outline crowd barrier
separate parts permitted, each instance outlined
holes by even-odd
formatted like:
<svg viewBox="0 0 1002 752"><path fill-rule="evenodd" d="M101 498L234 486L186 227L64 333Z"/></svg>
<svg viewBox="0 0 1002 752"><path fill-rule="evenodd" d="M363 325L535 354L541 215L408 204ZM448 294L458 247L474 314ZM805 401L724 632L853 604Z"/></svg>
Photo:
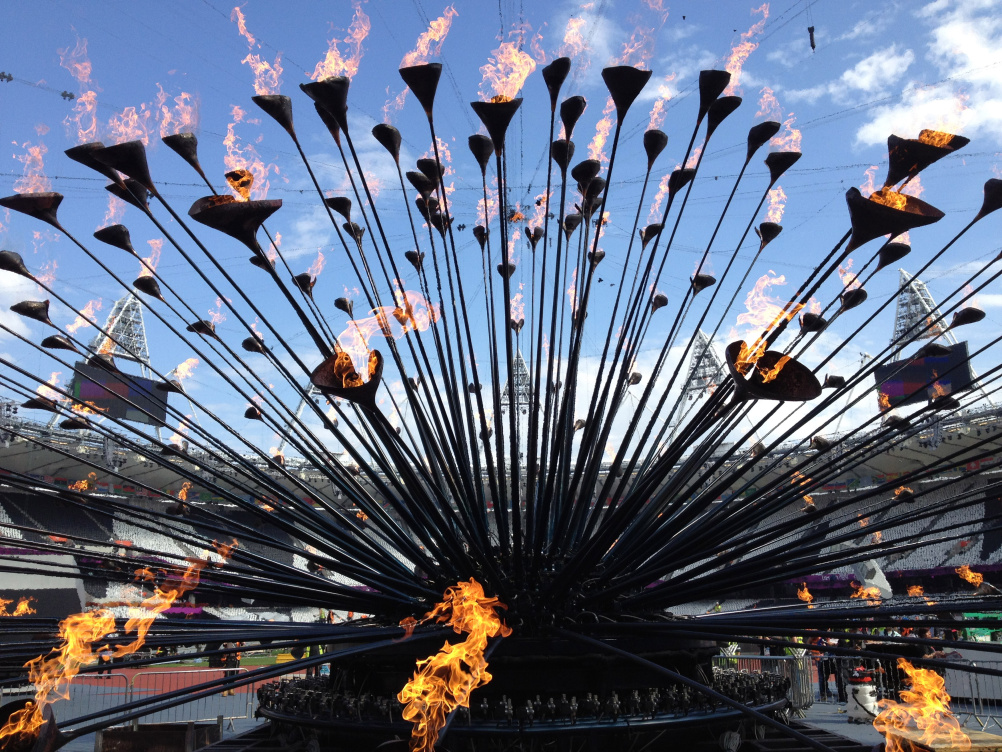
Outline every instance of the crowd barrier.
<svg viewBox="0 0 1002 752"><path fill-rule="evenodd" d="M72 707L74 716L81 716L110 709L124 704L130 700L129 677L122 673L90 674L79 676L61 690L63 698L58 701L63 707ZM26 685L0 687L0 705L16 700L20 700L33 697L35 692L33 685Z"/></svg>
<svg viewBox="0 0 1002 752"><path fill-rule="evenodd" d="M972 661L942 661L936 670L944 679L946 692L951 696L950 706L961 725L986 731L993 726L1002 731L1002 677L975 673L964 670L963 666L976 666L1002 670L1002 662ZM897 659L889 658L880 660L838 656L812 656L815 690L820 703L835 704L846 702L854 680L867 680L875 686L879 699L900 700L900 691L908 686L903 673L897 666Z"/></svg>
<svg viewBox="0 0 1002 752"><path fill-rule="evenodd" d="M772 656L720 655L714 658L713 664L715 668L728 669L751 673L771 673L780 675L790 680L790 688L787 695L792 710L795 716L803 717L806 711L814 702L813 668L810 656Z"/></svg>

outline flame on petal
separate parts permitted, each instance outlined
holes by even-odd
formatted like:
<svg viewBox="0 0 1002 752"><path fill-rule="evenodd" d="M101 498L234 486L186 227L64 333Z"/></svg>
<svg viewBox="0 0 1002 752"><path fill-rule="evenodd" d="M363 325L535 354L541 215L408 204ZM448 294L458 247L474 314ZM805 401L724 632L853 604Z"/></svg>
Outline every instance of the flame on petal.
<svg viewBox="0 0 1002 752"><path fill-rule="evenodd" d="M415 44L415 48L404 56L399 67L408 67L427 63L430 57L439 55L443 44L451 28L452 19L459 15L454 6L450 5L446 7L440 17L430 22L428 29L419 36Z"/></svg>
<svg viewBox="0 0 1002 752"><path fill-rule="evenodd" d="M970 565L965 564L955 569L955 572L963 579L976 587L980 586L983 582L984 578L982 574L971 570Z"/></svg>
<svg viewBox="0 0 1002 752"><path fill-rule="evenodd" d="M14 182L13 189L17 193L45 192L51 190L51 184L44 172L44 157L48 150L44 143L40 141L36 144L25 142L20 145L24 154L15 154L13 158L23 164L22 176Z"/></svg>
<svg viewBox="0 0 1002 752"><path fill-rule="evenodd" d="M437 654L417 661L416 672L396 697L404 704L403 719L413 723L411 746L412 752L431 752L449 713L457 707L469 707L471 692L492 680L484 654L490 637L510 635L511 631L498 616L496 609L505 607L496 597L486 598L482 586L472 578L467 582L460 582L446 590L442 601L419 622L410 617L403 622L409 634L417 624L432 620L450 625L457 634L468 633L468 637L462 642L454 645L447 642Z"/></svg>
<svg viewBox="0 0 1002 752"><path fill-rule="evenodd" d="M766 221L780 223L784 213L787 196L783 188L777 185L776 187L768 191Z"/></svg>
<svg viewBox="0 0 1002 752"><path fill-rule="evenodd" d="M83 327L88 325L92 325L96 323L97 317L95 312L101 310L102 306L102 298L89 301L86 305L80 312L80 313L72 323L65 328L67 332L74 333Z"/></svg>
<svg viewBox="0 0 1002 752"><path fill-rule="evenodd" d="M871 605L877 605L882 599L879 589L875 587L863 587L857 583L852 582L850 586L854 588L854 591L850 597L856 599L866 600Z"/></svg>
<svg viewBox="0 0 1002 752"><path fill-rule="evenodd" d="M761 14L762 18L741 35L741 41L732 49L725 68L731 75L730 82L723 95L732 95L737 93L743 66L751 54L758 46L758 42L750 41L761 34L769 14L769 3L764 3L760 7L751 9L752 15Z"/></svg>
<svg viewBox="0 0 1002 752"><path fill-rule="evenodd" d="M362 3L355 0L353 19L347 30L347 35L341 40L335 35L329 42L329 48L324 59L317 64L311 77L314 81L335 76L343 76L352 77L357 74L360 62L364 52L362 45L371 28L371 23L369 18L362 9ZM343 56L338 46L343 42L346 46L346 52Z"/></svg>
<svg viewBox="0 0 1002 752"><path fill-rule="evenodd" d="M908 660L899 657L897 666L908 678L910 689L900 691L901 703L887 698L878 702L880 712L873 722L874 728L886 736L886 752L914 752L920 749L939 749L970 750L972 741L961 728L957 719L950 710L950 697L945 688L945 678L933 670L914 667Z"/></svg>
<svg viewBox="0 0 1002 752"><path fill-rule="evenodd" d="M140 278L152 276L156 269L160 259L163 243L163 239L152 239L148 241L151 248L151 253L149 257L143 258L139 275Z"/></svg>
<svg viewBox="0 0 1002 752"><path fill-rule="evenodd" d="M479 68L483 77L480 89L480 95L484 101L503 102L511 101L517 96L527 77L536 69L536 61L522 49L526 29L520 26L508 33L512 41L503 42L492 53L487 64Z"/></svg>

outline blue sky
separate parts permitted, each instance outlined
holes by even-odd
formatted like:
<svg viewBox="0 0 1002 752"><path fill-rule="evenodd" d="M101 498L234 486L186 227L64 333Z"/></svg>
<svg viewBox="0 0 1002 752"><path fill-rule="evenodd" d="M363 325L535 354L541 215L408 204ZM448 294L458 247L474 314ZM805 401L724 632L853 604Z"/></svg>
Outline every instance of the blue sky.
<svg viewBox="0 0 1002 752"><path fill-rule="evenodd" d="M640 139L660 98L669 145L656 166L641 215L644 222L658 180L682 159L696 111L695 82L699 69L726 66L735 44L752 43L734 90L745 102L713 138L703 161L666 276L657 284L675 306L685 291L740 166L748 127L768 116L802 132L804 157L780 182L786 194L782 235L754 266L740 296L770 270L787 278L787 289L773 287L776 298L795 287L849 226L843 193L863 183L872 164L879 184L886 170L886 136L915 137L922 127L949 130L973 139L968 148L922 174L922 197L948 214L939 225L912 234L913 252L900 266L917 269L977 211L984 180L1002 175L1002 15L991 0L880 3L776 0L766 6L744 2L666 2L663 11L640 2L456 4L442 52L427 59L446 65L436 104L437 129L452 157L453 213L468 229L458 236L472 305L484 305L479 252L468 228L474 225L481 180L465 141L479 126L467 102L480 98L481 72L500 40L523 40L525 51L541 60L573 48L565 39L569 26L579 22L588 50L573 54L574 69L561 95L583 94L590 104L573 136L583 159L607 100L599 70L617 59L653 69L653 77L626 120L610 198L602 278L618 279L646 165ZM60 219L127 280L139 275L139 262L88 238L110 211L102 179L61 154L79 141L73 114L86 90L96 97L96 132L107 144L116 141L111 125L128 106L150 113L161 89L175 118L177 97L186 92L197 105L201 162L220 189L228 128L270 168L268 195L286 204L269 223L294 271L306 271L322 252L326 260L314 294L336 331L346 322L331 302L358 287L288 137L249 101L254 91L248 53L282 67L280 92L293 98L298 133L325 189L341 196L347 184L339 155L299 87L326 56L331 39L344 40L358 12L351 2L247 3L241 6L249 36L241 35L226 3L189 0L167 4L39 2L6 6L0 67L15 79L0 83L1 184L4 196L17 190L27 148L45 147L43 171L52 188L66 195ZM369 1L360 7L369 24L349 96L351 127L367 172L379 184L377 207L400 254L413 246L393 164L367 131L387 115L404 135L404 170L430 148L426 122L412 96L399 111L391 104L404 88L396 69L430 22L444 14L444 4ZM33 272L55 262L56 286L80 307L100 297L102 321L122 291L62 237L27 218L0 214L0 244L21 254ZM510 200L530 210L545 186L547 101L538 67L521 89L525 102L508 135ZM199 234L283 329L306 362L317 362L317 353L259 271L246 264L247 250L207 230ZM968 271L995 257L1000 248L994 216L924 275L935 298L953 291ZM205 191L192 171L159 142L158 118L151 114L149 156L154 179L180 214ZM753 162L710 254L709 267L722 271L767 182L763 150ZM241 418L246 401L226 394L204 363L189 382L189 389L263 448L277 442L267 428ZM892 293L898 274L890 268L869 283L870 303L839 320L813 350L814 358L829 352ZM192 307L208 315L216 297L192 276L175 250L165 245L158 272L180 285ZM0 321L37 342L48 332L5 311L11 303L40 295L34 285L3 274L0 278ZM832 366L848 373L861 351L878 351L891 335L893 306L875 320ZM149 324L153 364L163 372L191 356L190 348L153 322ZM593 295L586 348L599 349L615 289L609 282ZM0 331L0 350L37 374L66 370ZM967 332L973 346L998 330L1002 291L989 290L978 297L989 318ZM134 209L120 215L144 255L160 236ZM643 373L662 344L655 327L636 365ZM247 334L231 316L219 326L219 334L235 345ZM79 82L61 61L90 61L90 82ZM53 321L65 327L75 314L54 305ZM512 282L529 284L529 264L521 262ZM821 290L823 305L839 293L837 279ZM743 306L726 313L724 332L734 325ZM858 251L857 269L876 249L875 243ZM750 259L756 244L746 241L738 259ZM807 25L815 26L817 51L810 50ZM762 100L767 87L777 104Z"/></svg>

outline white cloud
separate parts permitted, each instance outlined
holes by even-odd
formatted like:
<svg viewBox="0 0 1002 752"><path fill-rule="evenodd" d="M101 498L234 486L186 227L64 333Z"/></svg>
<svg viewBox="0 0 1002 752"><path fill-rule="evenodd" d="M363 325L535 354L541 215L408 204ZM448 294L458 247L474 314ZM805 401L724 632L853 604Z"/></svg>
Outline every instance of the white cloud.
<svg viewBox="0 0 1002 752"><path fill-rule="evenodd" d="M895 44L878 51L860 61L846 71L836 80L807 89L790 91L788 95L790 99L813 102L825 94L829 95L834 101L843 103L848 102L864 94L868 99L887 93L891 87L901 79L915 60L914 52L910 49L902 49Z"/></svg>
<svg viewBox="0 0 1002 752"><path fill-rule="evenodd" d="M39 291L35 284L25 278L11 274L0 274L0 324L25 337L29 336L31 331L25 318L9 310L10 306L23 300L35 300L44 299L39 296ZM6 331L0 329L0 340L10 339L11 335Z"/></svg>
<svg viewBox="0 0 1002 752"><path fill-rule="evenodd" d="M984 136L1002 143L1002 79L998 76L1002 65L1002 17L994 0L937 0L921 9L917 15L931 25L925 58L942 78L940 82L924 86L912 81L903 89L901 102L873 110L869 120L857 131L857 141L866 144L881 143L890 131L914 137L924 127L963 133L969 137Z"/></svg>
<svg viewBox="0 0 1002 752"><path fill-rule="evenodd" d="M881 92L899 80L915 60L915 54L909 49L899 51L897 44L879 51L861 61L841 76L836 86L847 87L868 94L875 94Z"/></svg>

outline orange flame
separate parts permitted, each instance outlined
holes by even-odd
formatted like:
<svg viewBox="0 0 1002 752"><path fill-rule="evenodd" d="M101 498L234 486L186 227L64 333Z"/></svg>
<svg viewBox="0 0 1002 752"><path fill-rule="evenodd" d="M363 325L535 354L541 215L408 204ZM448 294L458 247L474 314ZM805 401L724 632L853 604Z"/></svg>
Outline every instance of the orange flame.
<svg viewBox="0 0 1002 752"><path fill-rule="evenodd" d="M907 596L924 596L924 588L920 585L912 585L907 588Z"/></svg>
<svg viewBox="0 0 1002 752"><path fill-rule="evenodd" d="M280 77L283 69L280 63L281 53L277 54L274 63L263 60L259 54L251 52L240 62L249 65L254 75L254 87L257 95L279 94L281 82ZM249 50L260 47L254 36L248 31L242 9L239 5L232 10L230 20L237 23L238 31L247 41Z"/></svg>
<svg viewBox="0 0 1002 752"><path fill-rule="evenodd" d="M878 392L878 407L881 412L886 412L892 408L888 394L882 392ZM899 496L900 489L894 493Z"/></svg>
<svg viewBox="0 0 1002 752"><path fill-rule="evenodd" d="M572 315L576 313L576 283L577 271L575 268L572 272L570 284L566 292L570 305Z"/></svg>
<svg viewBox="0 0 1002 752"><path fill-rule="evenodd" d="M620 56L612 62L616 65L628 65L642 67L649 59L653 52L656 35L655 28L648 27L638 23L632 32L630 38L623 44Z"/></svg>
<svg viewBox="0 0 1002 752"><path fill-rule="evenodd" d="M269 243L269 247L266 253L267 257L271 263L274 263L278 256L278 249L280 248L282 240L282 236L280 232L275 232L273 241Z"/></svg>
<svg viewBox="0 0 1002 752"><path fill-rule="evenodd" d="M395 294L397 306L384 306L372 310L367 318L349 321L346 328L338 337L338 344L335 349L342 357L337 358L340 365L335 364L335 371L344 374L346 386L362 383L356 372L366 366L370 369L375 365L371 359L369 341L376 336L399 339L410 331L425 331L441 317L440 306L431 303L418 291L396 289Z"/></svg>
<svg viewBox="0 0 1002 752"><path fill-rule="evenodd" d="M452 19L459 15L454 6L449 5L443 11L443 15L430 22L428 29L419 36L414 49L403 57L399 67L408 67L426 63L430 57L439 55L443 44L451 28Z"/></svg>
<svg viewBox="0 0 1002 752"><path fill-rule="evenodd" d="M238 29L238 33L246 39L249 47L257 44L255 37L248 31L246 24L246 20L241 7L237 5L231 12L230 18L231 22L237 23Z"/></svg>
<svg viewBox="0 0 1002 752"><path fill-rule="evenodd" d="M83 89L91 82L92 66L87 56L87 39L78 38L73 49L68 48L58 51L61 66L70 72L80 85L80 90L74 101L72 114L64 118L64 124L71 129L75 128L78 144L98 140L98 125L96 113L97 103L96 91Z"/></svg>
<svg viewBox="0 0 1002 752"><path fill-rule="evenodd" d="M415 674L396 697L404 705L403 718L413 724L411 747L412 752L431 752L449 713L457 707L468 707L471 692L492 680L484 654L489 637L510 635L511 631L498 616L496 609L505 607L496 597L486 598L482 586L472 578L467 582L460 582L446 590L443 601L424 616L422 623L432 619L452 627L457 634L469 633L465 641L454 645L446 642L438 654L417 661ZM409 618L405 623L411 631L418 622Z"/></svg>
<svg viewBox="0 0 1002 752"><path fill-rule="evenodd" d="M761 7L751 9L752 14L761 14L762 18L750 27L747 32L741 33L741 41L732 49L725 68L731 75L730 82L723 95L732 95L737 92L743 65L754 50L758 47L758 43L750 41L762 32L769 15L769 3L764 3Z"/></svg>
<svg viewBox="0 0 1002 752"><path fill-rule="evenodd" d="M74 491L88 491L95 487L97 476L95 472L90 472L87 479L80 480L73 483L69 486L69 490Z"/></svg>
<svg viewBox="0 0 1002 752"><path fill-rule="evenodd" d="M948 395L949 391L937 379L932 385L929 391L929 399L936 399ZM939 377L937 373L934 369L933 374L934 379Z"/></svg>
<svg viewBox="0 0 1002 752"><path fill-rule="evenodd" d="M660 129L663 124L666 114L666 106L674 94L669 84L676 78L676 73L671 73L666 76L663 82L658 85L658 96L651 111L648 130L656 129Z"/></svg>
<svg viewBox="0 0 1002 752"><path fill-rule="evenodd" d="M59 382L61 376L61 372L52 372L48 381L40 385L36 391L41 397L58 402L63 399L62 395L51 387L56 386Z"/></svg>
<svg viewBox="0 0 1002 752"><path fill-rule="evenodd" d="M792 320L803 308L805 304L795 304L784 311L784 307L777 298L770 297L767 293L768 289L774 285L786 285L785 275L771 276L776 274L771 270L766 274L760 277L752 290L747 294L745 302L746 312L738 315L736 320L738 325L745 325L757 328L770 329L783 321Z"/></svg>
<svg viewBox="0 0 1002 752"><path fill-rule="evenodd" d="M695 169L700 159L704 147L701 145L694 148L684 166L688 169Z"/></svg>
<svg viewBox="0 0 1002 752"><path fill-rule="evenodd" d="M77 141L81 144L98 140L99 130L97 115L97 94L93 91L86 91L77 96L74 101L73 112L64 119L64 124L69 128L75 128Z"/></svg>
<svg viewBox="0 0 1002 752"><path fill-rule="evenodd" d="M92 66L87 56L87 38L81 39L78 36L75 46L71 51L69 47L57 51L60 57L60 66L69 71L74 78L81 84L89 83L92 70Z"/></svg>
<svg viewBox="0 0 1002 752"><path fill-rule="evenodd" d="M907 194L896 192L888 188L884 188L869 195L869 200L899 210L904 210L907 205Z"/></svg>
<svg viewBox="0 0 1002 752"><path fill-rule="evenodd" d="M144 102L138 109L132 106L124 108L122 112L112 116L109 120L107 126L108 137L117 144L128 141L139 140L145 145L149 143L150 131L154 121L153 112Z"/></svg>
<svg viewBox="0 0 1002 752"><path fill-rule="evenodd" d="M519 290L511 299L511 318L514 322L524 318L524 300L523 295L524 283L519 283Z"/></svg>
<svg viewBox="0 0 1002 752"><path fill-rule="evenodd" d="M174 445L178 447L182 446L188 431L190 430L190 425L187 420L192 416L186 414L185 419L179 420L177 431L172 434L168 441L169 444Z"/></svg>
<svg viewBox="0 0 1002 752"><path fill-rule="evenodd" d="M764 384L776 379L787 362L791 360L791 357L783 354L772 368L763 368L761 364L757 362L756 363L757 368Z"/></svg>
<svg viewBox="0 0 1002 752"><path fill-rule="evenodd" d="M519 27L508 33L515 41L503 42L493 52L487 63L479 69L483 77L479 92L484 101L501 102L510 101L516 97L526 79L536 68L536 62L530 55L521 49L525 31L525 27Z"/></svg>
<svg viewBox="0 0 1002 752"><path fill-rule="evenodd" d="M768 208L765 221L780 223L784 214L787 195L782 187L777 185L775 188L768 191Z"/></svg>
<svg viewBox="0 0 1002 752"><path fill-rule="evenodd" d="M865 180L859 187L861 194L868 196L877 190L876 183L876 174L878 169L879 169L877 165L871 165L864 173Z"/></svg>
<svg viewBox="0 0 1002 752"><path fill-rule="evenodd" d="M649 213L648 219L648 223L653 223L657 221L661 214L661 205L665 197L669 191L669 184L671 173L669 172L664 174L659 183L659 186Z"/></svg>
<svg viewBox="0 0 1002 752"><path fill-rule="evenodd" d="M796 122L796 118L791 112L783 123L783 129L778 135L771 140L770 147L772 150L793 151L800 151L802 142L802 132L792 126Z"/></svg>
<svg viewBox="0 0 1002 752"><path fill-rule="evenodd" d="M955 569L955 572L963 579L976 587L980 586L983 582L984 578L982 574L971 570L969 565L965 564Z"/></svg>
<svg viewBox="0 0 1002 752"><path fill-rule="evenodd" d="M155 101L158 112L157 116L160 124L160 137L177 133L194 131L198 122L198 101L189 93L183 92L172 98L176 106L172 107L167 103L168 96L158 84L159 92Z"/></svg>
<svg viewBox="0 0 1002 752"><path fill-rule="evenodd" d="M767 86L762 88L760 92L761 96L758 105L759 109L756 113L756 117L764 117L771 120L778 121L782 119L782 109L773 91L774 90Z"/></svg>
<svg viewBox="0 0 1002 752"><path fill-rule="evenodd" d="M589 154L589 158L603 162L608 162L608 157L603 150L613 124L612 114L615 110L615 105L612 98L608 97L603 110L603 116L596 125L596 131L594 136L588 147Z"/></svg>
<svg viewBox="0 0 1002 752"><path fill-rule="evenodd" d="M45 192L51 190L51 184L44 172L44 156L48 150L40 140L36 146L27 141L21 144L24 153L20 155L15 154L13 158L23 164L23 174L13 185L14 191L18 193Z"/></svg>
<svg viewBox="0 0 1002 752"><path fill-rule="evenodd" d="M329 47L325 59L317 64L311 77L314 81L335 76L345 76L352 77L356 75L363 53L362 44L369 32L371 27L370 19L362 10L361 3L357 0L353 3L355 10L353 19L343 40L339 40L336 36L329 40ZM347 57L343 57L337 44L342 41L346 44L347 52Z"/></svg>
<svg viewBox="0 0 1002 752"><path fill-rule="evenodd" d="M102 298L89 301L72 323L66 327L66 332L74 333L84 326L96 323L97 318L95 312L102 309Z"/></svg>
<svg viewBox="0 0 1002 752"><path fill-rule="evenodd" d="M283 69L281 62L281 53L277 54L274 61L270 63L257 54L249 53L241 62L248 65L251 69L254 75L253 85L257 95L263 95L276 94L280 93L281 83L281 76Z"/></svg>
<svg viewBox="0 0 1002 752"><path fill-rule="evenodd" d="M192 357L185 360L174 369L174 373L179 381L183 381L183 380L191 377L195 368L200 362L198 358Z"/></svg>
<svg viewBox="0 0 1002 752"><path fill-rule="evenodd" d="M943 749L970 750L971 741L949 708L950 695L945 691L945 679L933 670L914 667L907 659L898 658L898 668L907 675L911 688L900 692L902 703L887 698L877 702L880 712L873 722L874 728L886 736L886 752L914 752L919 749Z"/></svg>
<svg viewBox="0 0 1002 752"><path fill-rule="evenodd" d="M851 271L853 266L853 259L847 259L844 267L840 264L838 268L838 273L846 292L860 287L861 283L858 279L857 275Z"/></svg>
<svg viewBox="0 0 1002 752"><path fill-rule="evenodd" d="M136 652L145 642L145 637L157 616L172 606L175 600L198 585L200 572L208 563L205 559L188 559L189 565L183 573L172 572L162 585L157 585L154 573L147 569L137 570L136 577L153 583L154 594L142 601L135 615L128 620L123 631L127 633L135 632L136 637L131 643L111 648L107 645L95 648L95 644L117 629L112 611L104 609L72 615L59 623L61 644L48 655L41 655L27 663L29 678L36 688L35 699L23 709L12 714L4 727L0 729L0 743L13 737L15 745L35 736L43 723L43 708L59 699L68 699L68 685L84 666L95 663L101 655L117 658Z"/></svg>
<svg viewBox="0 0 1002 752"><path fill-rule="evenodd" d="M226 317L223 311L223 299L217 296L215 303L215 308L208 310L209 320L216 326L226 321Z"/></svg>
<svg viewBox="0 0 1002 752"><path fill-rule="evenodd" d="M91 401L77 401L70 405L72 411L80 415L86 416L91 415L99 415L110 410L110 407L100 407Z"/></svg>
<svg viewBox="0 0 1002 752"><path fill-rule="evenodd" d="M189 481L185 481L182 485L177 494L178 499L183 502L187 501L188 494L193 484Z"/></svg>
<svg viewBox="0 0 1002 752"><path fill-rule="evenodd" d="M803 583L801 588L798 590L797 594L799 599L809 604L814 600L814 596L810 593L807 587L806 583Z"/></svg>
<svg viewBox="0 0 1002 752"><path fill-rule="evenodd" d="M576 57L587 51L588 47L582 31L588 22L584 17L570 17L566 26L562 44L558 51L558 55L569 57Z"/></svg>
<svg viewBox="0 0 1002 752"><path fill-rule="evenodd" d="M549 194L545 191L535 197L535 209L528 223L530 228L542 228L545 221L547 208L550 199L552 195L552 189Z"/></svg>
<svg viewBox="0 0 1002 752"><path fill-rule="evenodd" d="M855 589L850 598L866 600L870 605L875 605L881 601L881 595L879 589L873 586L865 588L854 582L850 585Z"/></svg>
<svg viewBox="0 0 1002 752"><path fill-rule="evenodd" d="M266 198L270 185L268 178L272 171L279 173L278 167L273 164L265 165L252 145L242 145L235 132L235 125L245 121L246 112L238 106L233 106L231 110L232 121L227 127L227 134L223 141L226 151L224 162L227 171L242 171L236 185L230 184L239 200L258 199ZM248 123L256 123L256 120L247 120Z"/></svg>
<svg viewBox="0 0 1002 752"><path fill-rule="evenodd" d="M38 611L29 605L37 600L33 597L27 597L23 596L19 598L18 603L13 612L9 616L15 617L36 614ZM0 616L7 616L6 610L5 606L13 601L0 600Z"/></svg>
<svg viewBox="0 0 1002 752"><path fill-rule="evenodd" d="M114 195L109 193L107 210L100 227L104 227L113 224L119 223L123 216L126 207L126 203Z"/></svg>
<svg viewBox="0 0 1002 752"><path fill-rule="evenodd" d="M900 496L905 493L913 493L912 489L902 486L895 489L894 495L896 498Z"/></svg>
<svg viewBox="0 0 1002 752"><path fill-rule="evenodd" d="M492 180L492 185L488 185L486 193L486 198L479 198L477 205L477 223L486 226L499 215L499 200L495 176Z"/></svg>
<svg viewBox="0 0 1002 752"><path fill-rule="evenodd" d="M921 131L917 140L922 143L940 147L947 146L953 138L953 134L935 130L926 129Z"/></svg>
<svg viewBox="0 0 1002 752"><path fill-rule="evenodd" d="M872 533L871 537L873 543L880 543L882 540L882 531L878 530Z"/></svg>
<svg viewBox="0 0 1002 752"><path fill-rule="evenodd" d="M322 251L318 250L317 256L311 265L308 270L308 274L315 280L323 270L325 263L325 258Z"/></svg>
<svg viewBox="0 0 1002 752"><path fill-rule="evenodd" d="M147 241L151 248L151 253L149 257L142 258L141 267L139 275L140 278L145 277L152 276L156 269L160 259L163 243L163 239L152 239Z"/></svg>
<svg viewBox="0 0 1002 752"><path fill-rule="evenodd" d="M51 288L55 281L56 277L55 272L58 267L58 263L55 259L47 261L43 264L40 271L34 275L36 280L40 285L44 285Z"/></svg>
<svg viewBox="0 0 1002 752"><path fill-rule="evenodd" d="M766 345L763 340L758 347L753 348L743 341L735 361L735 368L742 376L746 375L764 354Z"/></svg>

